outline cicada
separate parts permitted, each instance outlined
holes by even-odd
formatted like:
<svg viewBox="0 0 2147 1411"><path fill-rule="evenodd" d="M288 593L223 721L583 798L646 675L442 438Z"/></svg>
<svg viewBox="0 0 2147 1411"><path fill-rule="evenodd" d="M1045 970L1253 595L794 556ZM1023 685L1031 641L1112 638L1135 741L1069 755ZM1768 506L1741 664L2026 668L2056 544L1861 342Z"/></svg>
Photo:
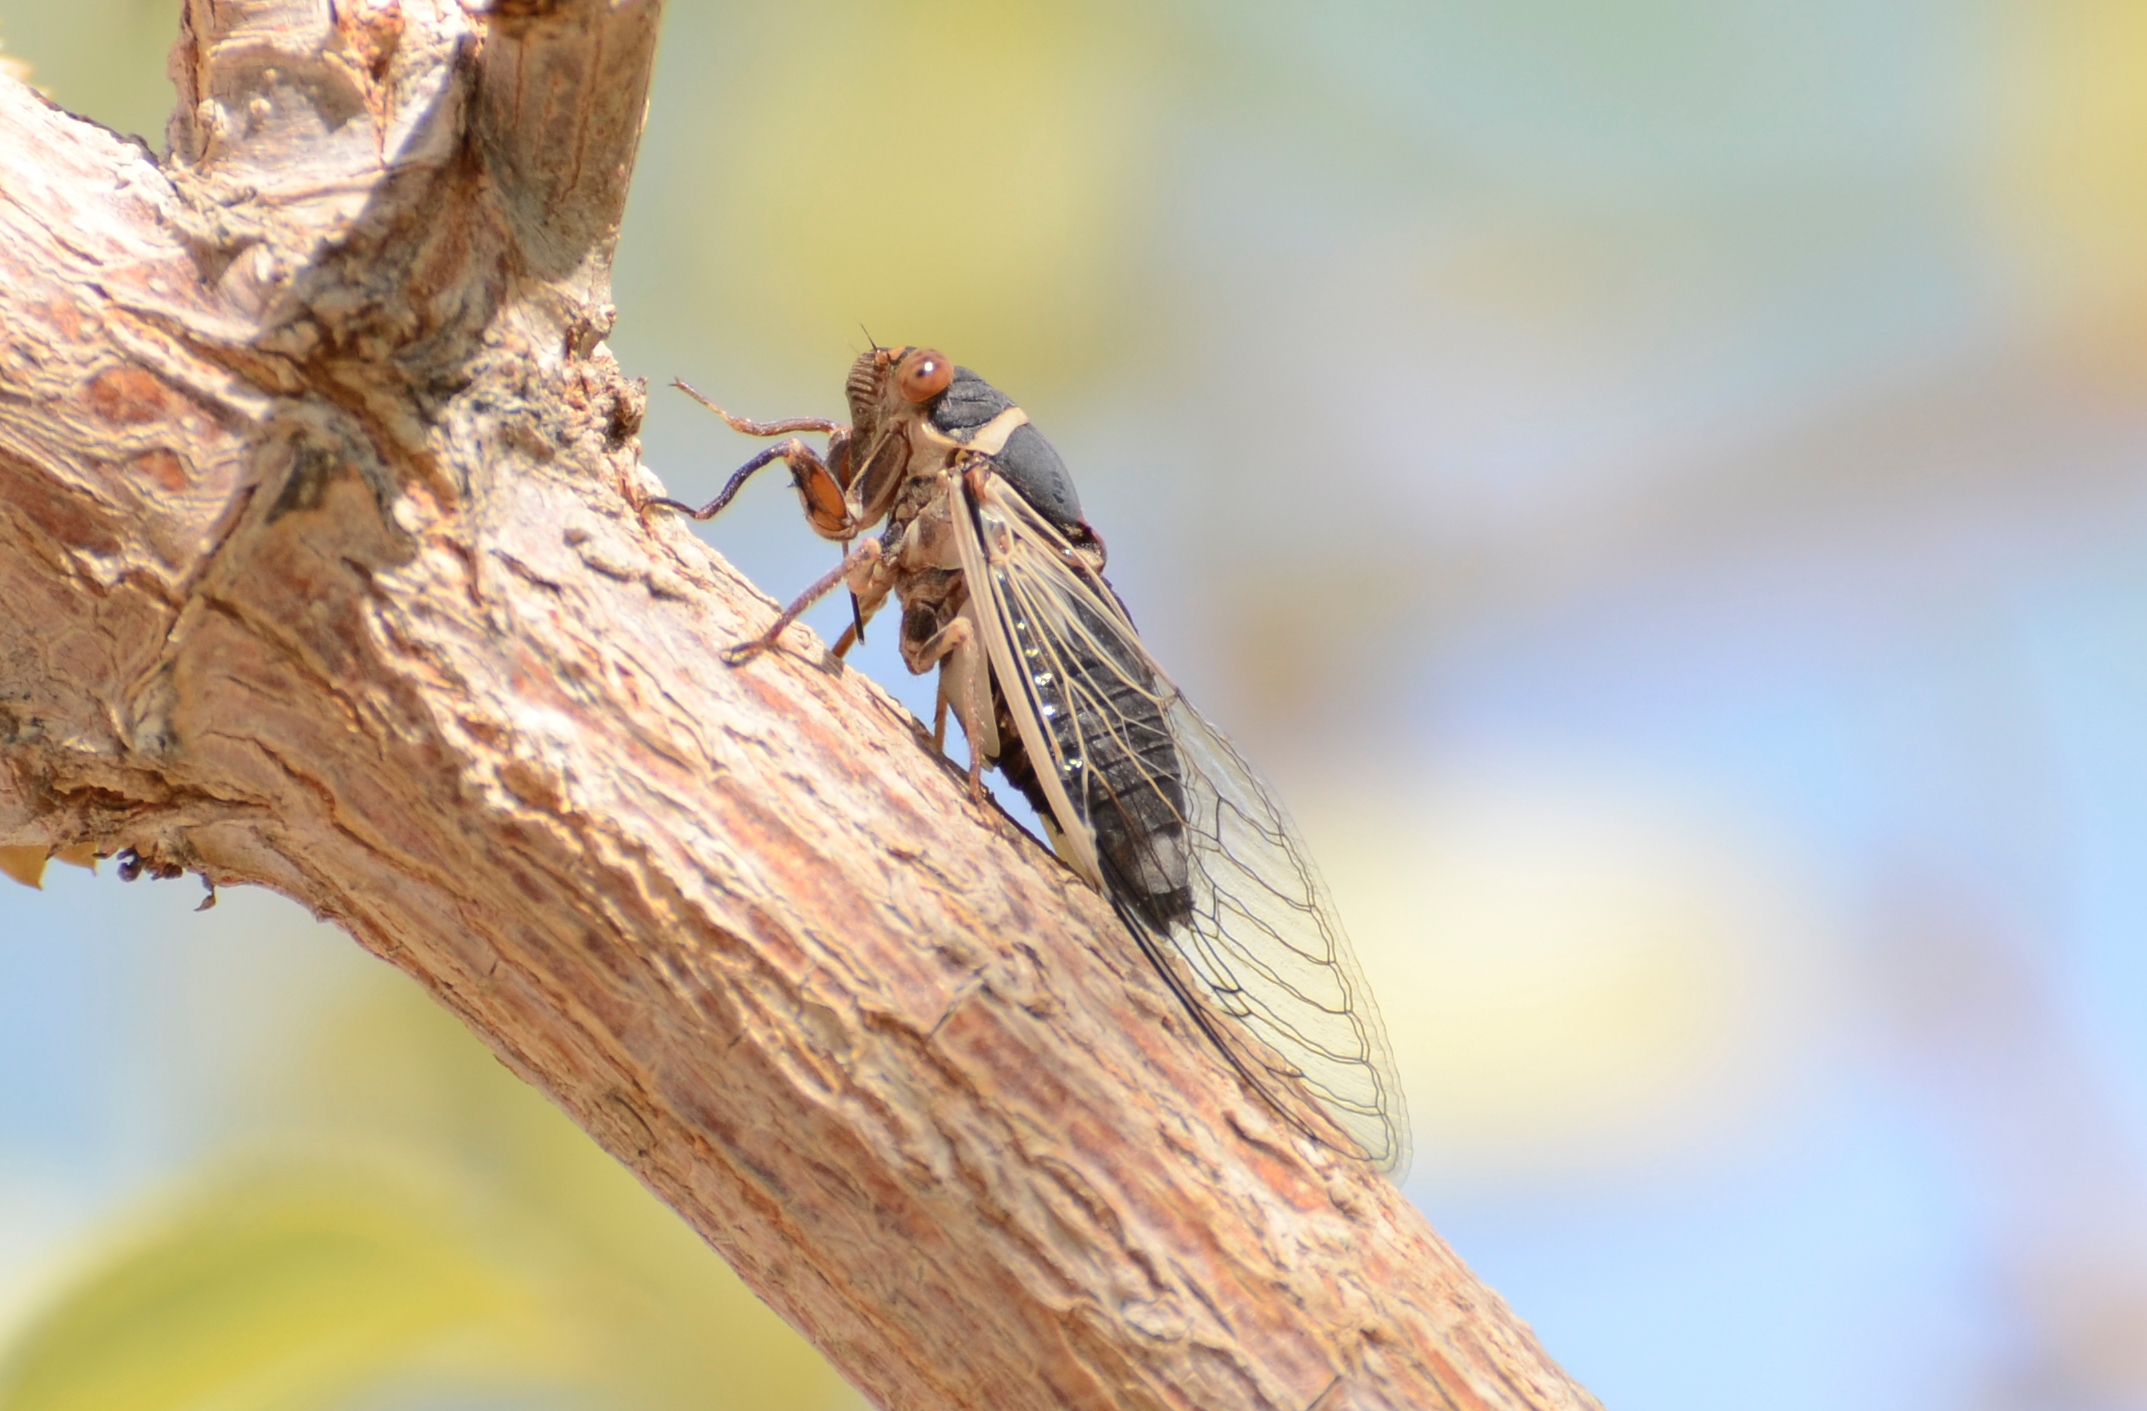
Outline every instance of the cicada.
<svg viewBox="0 0 2147 1411"><path fill-rule="evenodd" d="M1029 800L1063 862L1104 895L1195 1026L1249 1085L1299 1132L1392 1172L1407 1166L1409 1130L1395 1063L1371 993L1307 849L1272 788L1223 733L1193 708L1148 653L1120 597L1104 577L1106 546L1087 522L1063 460L1011 398L931 348L876 346L855 361L847 382L849 424L807 417L763 423L735 416L678 383L741 433L784 440L751 459L702 507L662 497L647 502L711 519L762 466L785 463L814 532L849 546L837 568L804 590L764 633L726 653L734 666L771 647L803 611L840 585L851 590L854 616L833 650L845 653L891 595L900 606L900 652L912 673L940 672L934 742L943 749L950 710L967 738L971 791L994 766ZM823 455L797 433L826 433Z"/></svg>

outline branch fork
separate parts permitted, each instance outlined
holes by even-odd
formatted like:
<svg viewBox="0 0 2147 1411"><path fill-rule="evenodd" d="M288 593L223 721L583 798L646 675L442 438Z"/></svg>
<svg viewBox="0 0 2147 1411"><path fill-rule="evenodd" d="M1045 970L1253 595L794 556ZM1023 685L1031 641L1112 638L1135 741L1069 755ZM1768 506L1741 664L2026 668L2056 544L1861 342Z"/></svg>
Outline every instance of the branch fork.
<svg viewBox="0 0 2147 1411"><path fill-rule="evenodd" d="M644 389L611 359L609 269L645 108L659 0L188 0L171 68L180 96L165 162L0 76L0 604L0 869L131 852L143 869L274 887L413 976L664 1198L879 1405L902 1407L1594 1407L1389 1184L1284 1129L1200 1044L1105 905L920 747L916 723L870 682L774 652L735 672L718 653L766 625L773 606L679 525L645 522L633 507L662 493L637 457Z"/></svg>

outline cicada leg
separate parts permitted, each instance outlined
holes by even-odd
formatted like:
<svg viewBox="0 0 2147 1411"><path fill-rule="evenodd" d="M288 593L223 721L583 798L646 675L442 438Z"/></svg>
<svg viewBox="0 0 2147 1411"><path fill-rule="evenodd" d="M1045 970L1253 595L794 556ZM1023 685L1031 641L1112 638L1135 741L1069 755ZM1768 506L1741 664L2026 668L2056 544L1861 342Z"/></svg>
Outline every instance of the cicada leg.
<svg viewBox="0 0 2147 1411"><path fill-rule="evenodd" d="M758 470L779 459L789 467L812 527L826 538L845 538L849 520L840 483L821 456L801 440L794 438L758 453L735 471L715 498L698 507L669 497L653 497L643 502L643 507L665 507L680 511L697 521L707 521L723 511Z"/></svg>
<svg viewBox="0 0 2147 1411"><path fill-rule="evenodd" d="M852 624L845 628L830 650L838 658L844 657L852 646L864 642L863 629L884 601L886 594L883 589L869 599L853 585L851 593Z"/></svg>
<svg viewBox="0 0 2147 1411"><path fill-rule="evenodd" d="M788 435L792 438L759 453L734 472L720 492L709 502L698 507L664 496L645 501L643 507L660 506L681 511L702 522L722 512L756 471L779 459L788 467L811 528L823 537L848 543L858 530L845 496L849 478L849 427L822 418L794 418L764 423L734 416L680 380L673 384L742 433L762 437ZM831 437L825 458L791 433L825 432Z"/></svg>
<svg viewBox="0 0 2147 1411"><path fill-rule="evenodd" d="M843 425L826 419L802 417L763 423L733 415L681 379L674 379L673 386L725 420L733 429L745 434L760 437L771 437L804 431L830 433L847 429Z"/></svg>
<svg viewBox="0 0 2147 1411"><path fill-rule="evenodd" d="M904 642L903 657L913 672L921 674L938 664L941 672L934 728L934 746L944 752L946 719L950 704L969 745L969 786L972 799L981 803L984 793L981 782L982 769L998 755L998 737L985 695L988 665L972 618L965 611L922 642Z"/></svg>
<svg viewBox="0 0 2147 1411"><path fill-rule="evenodd" d="M757 637L726 649L722 655L727 665L740 666L774 645L782 633L815 603L839 585L848 582L861 599L872 596L875 576L873 572L880 562L881 548L878 540L868 538L860 543L832 570L806 588L778 617L766 632ZM878 589L878 596L884 597L884 589Z"/></svg>

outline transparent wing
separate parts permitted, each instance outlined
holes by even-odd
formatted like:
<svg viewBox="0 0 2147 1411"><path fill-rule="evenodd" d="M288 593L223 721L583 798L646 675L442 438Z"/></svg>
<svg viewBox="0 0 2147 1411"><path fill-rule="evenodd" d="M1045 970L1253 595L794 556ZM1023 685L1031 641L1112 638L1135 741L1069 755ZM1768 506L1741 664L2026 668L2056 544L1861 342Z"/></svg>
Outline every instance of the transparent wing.
<svg viewBox="0 0 2147 1411"><path fill-rule="evenodd" d="M1087 558L997 476L979 469L963 481L962 562L993 667L1027 760L1001 759L1011 777L1046 802L1060 854L1105 893L1201 1030L1279 1113L1313 1138L1399 1174L1408 1162L1409 1126L1391 1050L1368 986L1310 856L1274 791L1224 735L1195 711L1147 654L1122 604Z"/></svg>

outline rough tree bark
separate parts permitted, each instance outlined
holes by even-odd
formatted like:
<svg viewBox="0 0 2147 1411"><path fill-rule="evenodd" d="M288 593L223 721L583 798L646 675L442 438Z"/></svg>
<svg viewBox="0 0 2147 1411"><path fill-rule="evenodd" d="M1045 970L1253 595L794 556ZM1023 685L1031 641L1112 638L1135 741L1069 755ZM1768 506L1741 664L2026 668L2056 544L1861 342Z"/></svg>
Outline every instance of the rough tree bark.
<svg viewBox="0 0 2147 1411"><path fill-rule="evenodd" d="M1296 1141L1194 1037L1105 906L1004 818L975 806L905 712L797 630L787 652L729 671L716 650L767 621L770 604L681 526L634 512L655 486L636 458L643 394L606 351L608 267L644 109L660 0L327 0L189 0L171 68L181 95L165 160L0 78L0 839L13 861L133 848L150 870L268 886L305 904L417 979L674 1207L868 1395L889 1408L1594 1407L1386 1181Z"/></svg>

